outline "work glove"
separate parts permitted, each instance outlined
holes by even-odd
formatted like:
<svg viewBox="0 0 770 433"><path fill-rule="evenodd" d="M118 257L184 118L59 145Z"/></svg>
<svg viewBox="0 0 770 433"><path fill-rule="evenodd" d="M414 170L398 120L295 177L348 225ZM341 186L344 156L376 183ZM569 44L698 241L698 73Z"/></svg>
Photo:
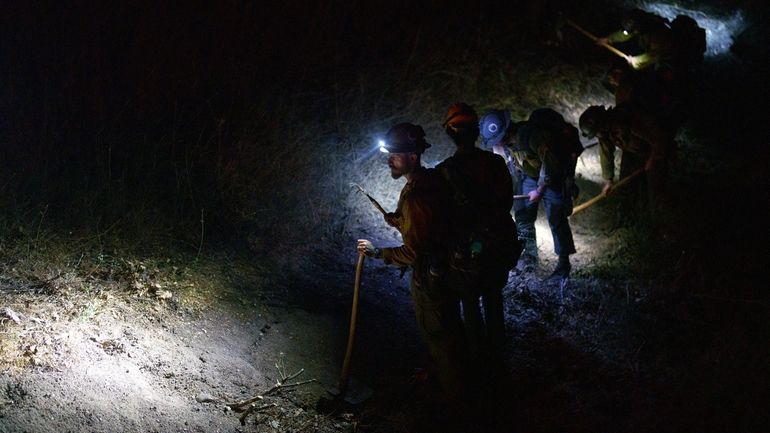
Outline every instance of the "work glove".
<svg viewBox="0 0 770 433"><path fill-rule="evenodd" d="M626 60L630 67L636 70L640 69L641 65L641 60L639 56L632 56L628 55L630 56L626 56Z"/></svg>
<svg viewBox="0 0 770 433"><path fill-rule="evenodd" d="M605 181L602 188L602 192L605 196L609 196L611 194L613 185L613 182L610 178L609 180L605 180Z"/></svg>
<svg viewBox="0 0 770 433"><path fill-rule="evenodd" d="M359 239L357 242L357 250L360 254L364 254L368 257L381 258L381 250L375 247L371 241L364 239Z"/></svg>
<svg viewBox="0 0 770 433"><path fill-rule="evenodd" d="M536 188L528 193L529 198L529 202L532 203L537 203L542 197L542 192L538 189L540 188Z"/></svg>
<svg viewBox="0 0 770 433"><path fill-rule="evenodd" d="M399 226L398 218L395 213L391 212L390 212L386 214L385 213L384 218L385 222L389 225L393 227L398 228Z"/></svg>

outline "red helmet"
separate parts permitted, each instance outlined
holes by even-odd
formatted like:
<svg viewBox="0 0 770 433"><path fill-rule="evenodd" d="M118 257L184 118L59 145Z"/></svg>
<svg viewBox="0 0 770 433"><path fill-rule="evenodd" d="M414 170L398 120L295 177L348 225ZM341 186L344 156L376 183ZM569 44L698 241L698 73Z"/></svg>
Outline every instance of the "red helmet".
<svg viewBox="0 0 770 433"><path fill-rule="evenodd" d="M478 116L475 110L464 102L457 102L450 106L445 117L444 126L446 128L451 128L455 130L477 127L478 123Z"/></svg>

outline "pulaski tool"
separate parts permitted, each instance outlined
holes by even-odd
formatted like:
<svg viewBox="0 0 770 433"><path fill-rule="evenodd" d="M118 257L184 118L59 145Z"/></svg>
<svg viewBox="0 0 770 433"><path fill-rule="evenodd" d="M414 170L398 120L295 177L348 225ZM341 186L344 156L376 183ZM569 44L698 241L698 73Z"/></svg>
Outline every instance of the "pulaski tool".
<svg viewBox="0 0 770 433"><path fill-rule="evenodd" d="M378 201L365 191L359 184L355 183L351 183L350 185L356 187L360 193L364 194L370 201L382 214L386 219L386 223L388 220L388 212L380 205ZM402 266L400 269L400 278L403 278L407 268ZM387 222L391 225L396 226L389 222Z"/></svg>
<svg viewBox="0 0 770 433"><path fill-rule="evenodd" d="M359 253L356 268L349 331L346 350L339 380L337 388L327 390L327 392L335 397L335 400L342 400L347 403L353 405L357 405L368 399L373 393L372 389L350 376L352 355L354 346L358 309L360 287L365 255Z"/></svg>
<svg viewBox="0 0 770 433"><path fill-rule="evenodd" d="M356 187L359 192L366 196L375 207L384 215L388 214L387 213L384 208L380 205L378 201L375 199L362 188L359 184L355 183L351 183L351 187L352 186Z"/></svg>

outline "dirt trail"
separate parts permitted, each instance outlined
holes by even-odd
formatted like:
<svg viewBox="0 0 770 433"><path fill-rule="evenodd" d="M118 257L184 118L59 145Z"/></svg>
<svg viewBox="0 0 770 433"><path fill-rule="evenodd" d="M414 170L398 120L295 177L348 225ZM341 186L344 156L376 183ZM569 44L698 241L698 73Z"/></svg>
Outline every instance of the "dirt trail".
<svg viewBox="0 0 770 433"><path fill-rule="evenodd" d="M302 408L310 408L326 386L332 384L337 355L329 318L294 309L248 305L215 304L200 310L182 307L178 303L138 298L112 299L94 319L84 324L81 320L51 322L43 332L51 335L61 356L38 361L39 367L5 370L0 377L0 432L37 432L112 431L202 432L257 431L250 427L241 427L236 414L225 412L221 403L198 400L234 401L251 397L267 390L280 378L278 365L286 375L305 369L297 380L314 379L319 381L296 389L280 391L278 399L287 398L291 403L281 403L271 420L280 423L281 416L290 416L294 424L314 421ZM36 326L29 319L23 319L19 326ZM290 414L279 413L288 405L294 409Z"/></svg>

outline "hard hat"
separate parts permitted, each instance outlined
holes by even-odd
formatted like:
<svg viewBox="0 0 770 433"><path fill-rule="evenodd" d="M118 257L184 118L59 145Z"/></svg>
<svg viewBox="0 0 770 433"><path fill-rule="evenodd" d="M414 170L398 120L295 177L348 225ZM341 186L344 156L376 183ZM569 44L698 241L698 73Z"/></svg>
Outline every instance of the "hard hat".
<svg viewBox="0 0 770 433"><path fill-rule="evenodd" d="M594 105L587 108L581 115L579 119L579 125L582 135L587 138L594 138L597 134L600 124L605 113L605 106L598 106Z"/></svg>
<svg viewBox="0 0 770 433"><path fill-rule="evenodd" d="M509 137L504 144L507 148L508 147L513 151L521 151L526 150L529 143L529 137L532 131L537 128L536 123L528 120L529 121L521 121L513 122L509 125L504 137Z"/></svg>
<svg viewBox="0 0 770 433"><path fill-rule="evenodd" d="M481 117L479 124L480 134L482 138L481 143L483 147L490 148L499 143L503 137L511 121L509 112L505 110L490 110Z"/></svg>
<svg viewBox="0 0 770 433"><path fill-rule="evenodd" d="M642 23L647 17L647 13L639 9L631 9L623 14L621 21L621 28L626 32L630 34L635 33L639 28Z"/></svg>
<svg viewBox="0 0 770 433"><path fill-rule="evenodd" d="M425 132L421 126L408 123L400 123L391 127L387 133L385 139L381 143L380 150L384 152L393 153L421 153L431 145L425 141Z"/></svg>
<svg viewBox="0 0 770 433"><path fill-rule="evenodd" d="M449 127L455 130L464 129L477 126L479 120L476 111L471 107L465 103L461 102L457 102L450 106L445 117L444 126L445 128Z"/></svg>
<svg viewBox="0 0 770 433"><path fill-rule="evenodd" d="M657 23L663 24L668 26L668 20L652 13L639 9L633 9L624 13L621 23L622 29L629 34L633 34L641 31L645 31Z"/></svg>
<svg viewBox="0 0 770 433"><path fill-rule="evenodd" d="M637 28L637 24L635 19L631 16L627 16L622 19L621 23L621 27L624 33L627 34L633 34Z"/></svg>

